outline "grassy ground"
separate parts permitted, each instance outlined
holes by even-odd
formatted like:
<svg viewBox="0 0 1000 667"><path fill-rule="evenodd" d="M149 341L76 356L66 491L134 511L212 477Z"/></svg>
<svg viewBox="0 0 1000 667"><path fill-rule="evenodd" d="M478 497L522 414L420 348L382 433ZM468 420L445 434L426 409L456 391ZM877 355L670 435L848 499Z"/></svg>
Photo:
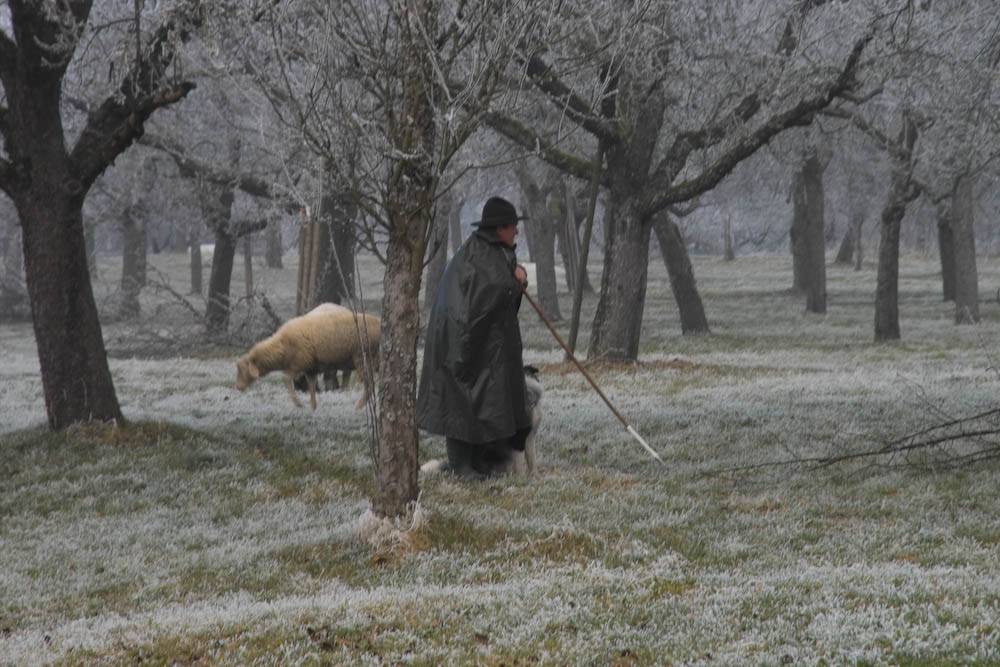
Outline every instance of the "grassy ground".
<svg viewBox="0 0 1000 667"><path fill-rule="evenodd" d="M233 323L243 326L235 345L192 344L197 327L165 291L148 290L141 321L105 325L116 386L128 424L80 426L55 435L47 432L34 346L28 325L0 325L0 664L740 664L755 665L1000 664L1000 498L996 461L952 468L956 455L996 447L989 437L817 468L795 460L871 450L922 427L997 407L1000 262L981 258L982 324L956 328L932 260L905 256L901 266L901 343L872 345L874 269L829 268L829 309L823 317L804 313L804 299L789 294L790 261L784 256L751 256L731 262L695 257L695 269L713 335L682 338L661 261L652 261L639 364L627 367L594 367L593 373L612 401L667 462L661 467L634 442L581 378L562 362L562 353L527 305L522 312L526 360L541 366L546 390L537 476L467 484L445 475L422 480L420 507L404 543L373 542L362 537L374 485L365 412L352 409L360 388L321 395L317 412L295 409L276 375L241 393L234 390L234 358L263 328L261 314L240 305ZM283 318L292 315L295 266L276 271L257 267L255 279ZM186 284L184 257L156 256L150 259L179 293ZM362 289L369 310L378 308L381 287L376 264L364 261ZM110 311L118 264L102 263L97 298ZM439 438L422 442L421 460L444 454ZM596 303L588 297L583 310L587 322Z"/></svg>

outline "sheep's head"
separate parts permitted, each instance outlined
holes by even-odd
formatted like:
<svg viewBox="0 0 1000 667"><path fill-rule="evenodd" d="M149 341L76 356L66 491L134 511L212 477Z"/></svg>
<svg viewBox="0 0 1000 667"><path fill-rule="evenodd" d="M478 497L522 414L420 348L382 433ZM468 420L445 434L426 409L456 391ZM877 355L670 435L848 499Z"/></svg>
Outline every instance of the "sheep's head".
<svg viewBox="0 0 1000 667"><path fill-rule="evenodd" d="M258 379L260 375L259 368L251 361L245 357L241 357L237 362L237 367L236 388L241 391L245 389Z"/></svg>

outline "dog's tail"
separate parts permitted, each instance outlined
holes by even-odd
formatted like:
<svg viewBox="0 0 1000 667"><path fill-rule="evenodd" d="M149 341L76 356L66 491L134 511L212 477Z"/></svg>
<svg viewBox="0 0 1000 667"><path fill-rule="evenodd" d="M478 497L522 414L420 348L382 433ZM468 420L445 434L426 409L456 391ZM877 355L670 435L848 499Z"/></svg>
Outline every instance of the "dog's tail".
<svg viewBox="0 0 1000 667"><path fill-rule="evenodd" d="M447 471L448 469L448 464L447 460L439 459L432 459L421 465L420 472L426 474L434 474Z"/></svg>

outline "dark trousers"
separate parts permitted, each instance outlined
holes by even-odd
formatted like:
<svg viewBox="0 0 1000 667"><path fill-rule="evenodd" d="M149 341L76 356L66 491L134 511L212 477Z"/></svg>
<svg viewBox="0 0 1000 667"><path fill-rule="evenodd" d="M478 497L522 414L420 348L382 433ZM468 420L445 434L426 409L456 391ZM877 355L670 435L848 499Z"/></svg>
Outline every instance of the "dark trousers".
<svg viewBox="0 0 1000 667"><path fill-rule="evenodd" d="M446 438L446 447L449 469L456 475L461 477L478 479L511 472L513 451L507 439L485 443L472 443L452 438Z"/></svg>

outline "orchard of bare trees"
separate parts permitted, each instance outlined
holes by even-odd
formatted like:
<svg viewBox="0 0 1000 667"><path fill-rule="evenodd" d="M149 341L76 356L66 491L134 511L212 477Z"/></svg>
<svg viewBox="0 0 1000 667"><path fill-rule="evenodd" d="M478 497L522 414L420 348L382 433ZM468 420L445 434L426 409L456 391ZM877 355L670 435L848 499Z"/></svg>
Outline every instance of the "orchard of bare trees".
<svg viewBox="0 0 1000 667"><path fill-rule="evenodd" d="M979 321L976 253L997 252L1000 20L992 0L701 0L610 2L594 0L473 2L462 0L132 0L9 0L0 6L0 187L5 195L1 210L0 319L32 319L49 424L56 431L83 420L122 420L89 273L95 254L122 253L120 317L134 317L147 282L146 255L164 250L191 252L193 308L207 340L229 336L237 254L264 254L273 266L287 250L297 254L300 274L298 313L324 300L364 307L355 287L357 253L375 254L384 264L380 371L372 414L377 483L374 509L384 516L400 516L418 495L415 394L421 294L432 285L483 200L501 192L529 214L521 254L536 264L539 302L554 320L590 329L586 359L625 363L638 360L648 262L665 261L684 335L711 335L691 258L696 253L792 252L795 263L787 283L810 313L825 313L827 261L860 267L863 257L878 264L872 340L905 339L898 317L900 251L939 252L943 299L953 302L956 326ZM593 322L579 322L578 295L590 291L598 298ZM202 245L212 248L211 272L204 287L200 273ZM586 257L602 266L599 276L587 274ZM575 302L559 302L564 287Z"/></svg>

